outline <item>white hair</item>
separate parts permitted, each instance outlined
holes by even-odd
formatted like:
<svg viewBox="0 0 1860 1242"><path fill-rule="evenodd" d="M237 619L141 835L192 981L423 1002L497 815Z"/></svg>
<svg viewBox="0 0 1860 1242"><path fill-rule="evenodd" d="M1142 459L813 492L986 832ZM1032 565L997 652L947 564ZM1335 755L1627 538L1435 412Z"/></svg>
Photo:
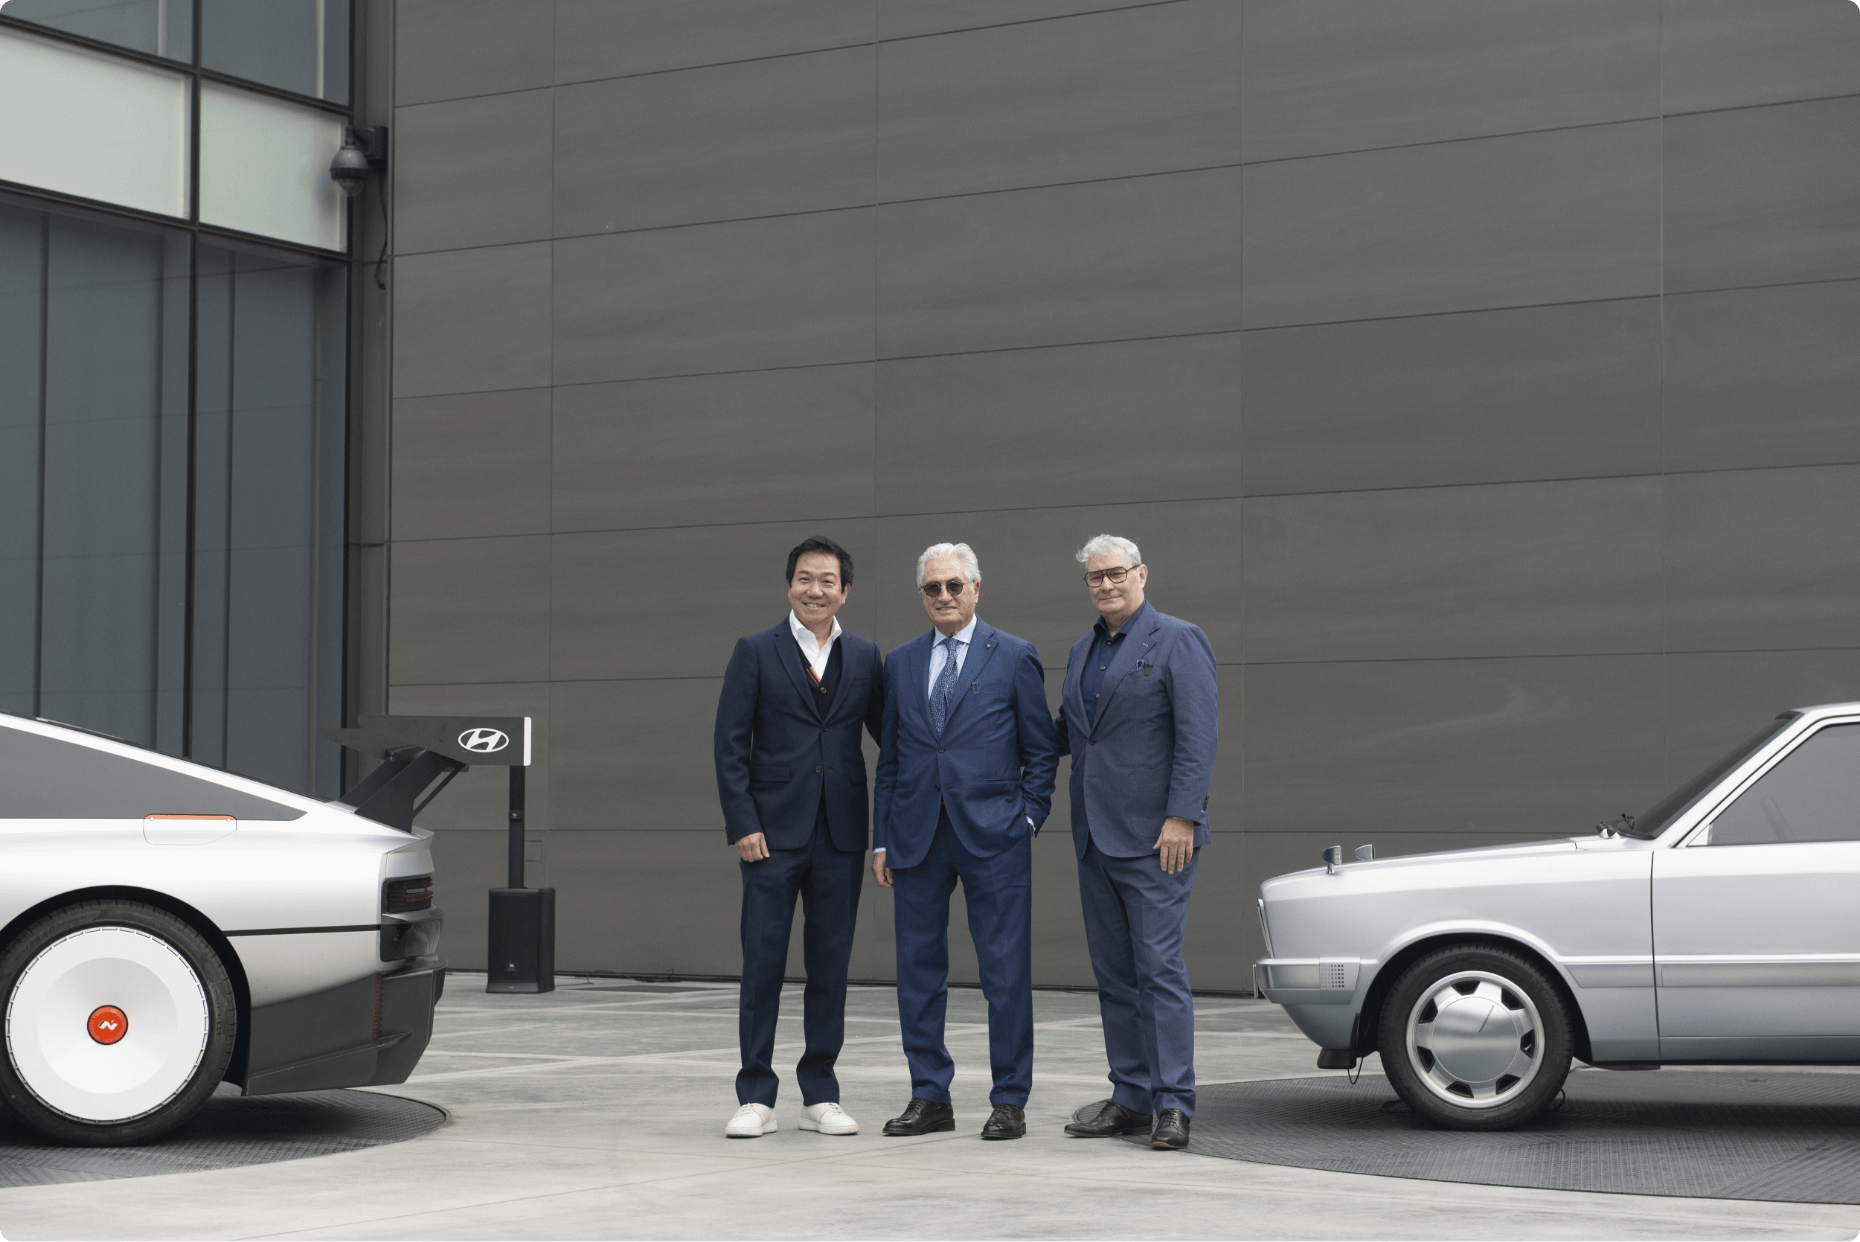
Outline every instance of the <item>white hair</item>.
<svg viewBox="0 0 1860 1242"><path fill-rule="evenodd" d="M1108 534L1100 534L1087 542L1076 554L1076 560L1081 563L1086 563L1094 556L1113 553L1124 555L1132 568L1143 563L1137 544L1126 539Z"/></svg>
<svg viewBox="0 0 1860 1242"><path fill-rule="evenodd" d="M917 559L917 586L922 587L924 583L926 566L933 561L952 557L958 560L968 581L978 585L981 580L978 560L972 549L965 543L945 543L931 544Z"/></svg>

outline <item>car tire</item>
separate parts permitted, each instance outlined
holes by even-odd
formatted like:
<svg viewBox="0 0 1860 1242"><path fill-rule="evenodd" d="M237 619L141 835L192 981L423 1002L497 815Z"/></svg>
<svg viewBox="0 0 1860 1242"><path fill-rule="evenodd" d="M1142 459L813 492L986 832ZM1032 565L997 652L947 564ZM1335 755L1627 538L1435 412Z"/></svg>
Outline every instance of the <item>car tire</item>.
<svg viewBox="0 0 1860 1242"><path fill-rule="evenodd" d="M1572 1022L1562 994L1540 967L1517 952L1496 946L1460 944L1429 952L1403 970L1389 991L1381 1011L1378 1036L1385 1073L1399 1096L1413 1111L1441 1126L1465 1130L1499 1130L1523 1125L1551 1106L1567 1077L1571 1064Z"/></svg>
<svg viewBox="0 0 1860 1242"><path fill-rule="evenodd" d="M181 919L155 906L123 899L75 902L31 923L0 954L0 1001L4 1006L4 1056L0 1056L0 1096L23 1123L55 1143L107 1146L150 1141L192 1118L222 1081L233 1051L237 1030L237 1002L225 965L204 937Z"/></svg>

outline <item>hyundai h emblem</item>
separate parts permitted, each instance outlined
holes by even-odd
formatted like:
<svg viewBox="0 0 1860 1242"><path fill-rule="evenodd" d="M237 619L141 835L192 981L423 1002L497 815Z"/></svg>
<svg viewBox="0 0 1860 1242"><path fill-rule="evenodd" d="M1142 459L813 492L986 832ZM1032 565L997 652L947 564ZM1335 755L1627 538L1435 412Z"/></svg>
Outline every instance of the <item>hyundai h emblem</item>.
<svg viewBox="0 0 1860 1242"><path fill-rule="evenodd" d="M458 738L458 745L466 751L480 753L493 753L501 750L509 745L509 737L500 730L488 728L476 728L461 733Z"/></svg>

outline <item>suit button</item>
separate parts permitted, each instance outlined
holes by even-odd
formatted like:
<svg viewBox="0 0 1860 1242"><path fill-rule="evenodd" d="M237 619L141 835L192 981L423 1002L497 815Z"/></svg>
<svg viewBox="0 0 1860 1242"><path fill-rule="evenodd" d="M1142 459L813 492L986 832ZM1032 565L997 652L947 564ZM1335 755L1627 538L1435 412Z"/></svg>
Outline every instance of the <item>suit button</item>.
<svg viewBox="0 0 1860 1242"><path fill-rule="evenodd" d="M933 787L935 790L940 791L940 784L938 784Z"/></svg>
<svg viewBox="0 0 1860 1242"><path fill-rule="evenodd" d="M816 773L820 773L823 769L819 766L816 766L815 771Z"/></svg>
<svg viewBox="0 0 1860 1242"><path fill-rule="evenodd" d="M1095 739L1088 739L1088 745L1095 745Z"/></svg>
<svg viewBox="0 0 1860 1242"><path fill-rule="evenodd" d="M941 754L946 753L944 748L939 748L937 753Z"/></svg>

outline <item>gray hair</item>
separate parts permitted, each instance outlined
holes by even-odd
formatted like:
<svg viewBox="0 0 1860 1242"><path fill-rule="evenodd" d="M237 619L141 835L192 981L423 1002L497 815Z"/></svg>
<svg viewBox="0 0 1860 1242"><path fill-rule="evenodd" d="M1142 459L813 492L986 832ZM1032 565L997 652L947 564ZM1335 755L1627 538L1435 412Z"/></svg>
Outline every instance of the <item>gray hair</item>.
<svg viewBox="0 0 1860 1242"><path fill-rule="evenodd" d="M945 543L931 544L917 559L917 586L923 586L926 566L932 561L953 557L959 561L967 580L978 585L981 580L978 560L972 549L965 543Z"/></svg>
<svg viewBox="0 0 1860 1242"><path fill-rule="evenodd" d="M1076 560L1081 563L1086 563L1094 556L1113 553L1125 556L1132 567L1142 564L1141 556L1137 545L1127 539L1107 534L1100 534L1087 542L1076 554Z"/></svg>

